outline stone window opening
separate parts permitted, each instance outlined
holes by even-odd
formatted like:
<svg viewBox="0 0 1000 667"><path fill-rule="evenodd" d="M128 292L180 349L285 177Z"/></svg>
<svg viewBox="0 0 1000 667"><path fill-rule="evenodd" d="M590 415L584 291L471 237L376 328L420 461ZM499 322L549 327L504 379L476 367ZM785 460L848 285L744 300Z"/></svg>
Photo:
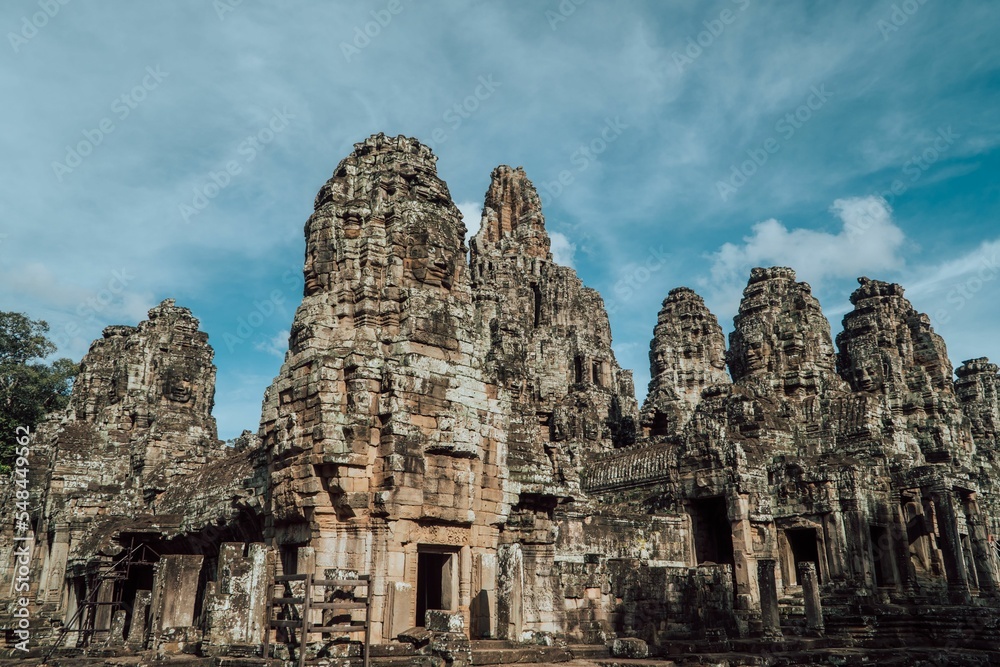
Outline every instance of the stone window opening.
<svg viewBox="0 0 1000 667"><path fill-rule="evenodd" d="M575 383L579 384L583 383L584 379L584 360L582 356L578 355L574 357L574 369Z"/></svg>
<svg viewBox="0 0 1000 667"><path fill-rule="evenodd" d="M597 386L602 386L601 375L601 361L594 361L592 364L592 379L593 383Z"/></svg>
<svg viewBox="0 0 1000 667"><path fill-rule="evenodd" d="M537 412L536 416L537 416L540 440L543 442L550 442L554 441L554 435L552 425L552 412Z"/></svg>
<svg viewBox="0 0 1000 667"><path fill-rule="evenodd" d="M541 312L541 303L542 297L540 289L537 283L533 283L531 286L533 295L533 310L534 316L533 321L533 325L536 329L540 326Z"/></svg>
<svg viewBox="0 0 1000 667"><path fill-rule="evenodd" d="M279 545L279 555L281 571L281 575L291 575L298 574L298 555L300 547L305 547L306 543L287 543Z"/></svg>
<svg viewBox="0 0 1000 667"><path fill-rule="evenodd" d="M658 410L654 414L650 430L649 435L653 437L669 435L671 432L670 422L667 414Z"/></svg>
<svg viewBox="0 0 1000 667"><path fill-rule="evenodd" d="M416 627L425 627L425 615L428 610L438 610L453 611L457 610L458 581L457 552L430 547L418 550L416 594Z"/></svg>

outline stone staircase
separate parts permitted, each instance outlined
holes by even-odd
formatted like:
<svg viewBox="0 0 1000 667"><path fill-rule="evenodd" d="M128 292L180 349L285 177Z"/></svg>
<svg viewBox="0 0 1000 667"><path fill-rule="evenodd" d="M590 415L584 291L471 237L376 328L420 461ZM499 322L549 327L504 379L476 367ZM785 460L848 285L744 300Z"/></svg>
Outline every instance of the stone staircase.
<svg viewBox="0 0 1000 667"><path fill-rule="evenodd" d="M806 623L804 601L801 589L796 590L792 589L779 599L779 611L781 631L784 636L803 636L806 632Z"/></svg>
<svg viewBox="0 0 1000 667"><path fill-rule="evenodd" d="M607 646L578 645L571 648L565 645L546 646L537 644L527 644L501 640L471 640L470 644L472 665L479 666L495 665L500 666L567 662L576 658L608 657ZM445 660L438 656L430 655L410 643L397 641L384 644L371 645L370 667L445 667ZM315 658L307 654L307 664L329 667L362 667L363 663L361 648L358 644L341 645L337 656ZM260 658L249 661L234 661L233 657L216 660L215 667L252 667L265 664Z"/></svg>
<svg viewBox="0 0 1000 667"><path fill-rule="evenodd" d="M573 659L575 655L565 646L547 646L519 643L501 640L472 640L472 665L509 665L539 663L565 662Z"/></svg>

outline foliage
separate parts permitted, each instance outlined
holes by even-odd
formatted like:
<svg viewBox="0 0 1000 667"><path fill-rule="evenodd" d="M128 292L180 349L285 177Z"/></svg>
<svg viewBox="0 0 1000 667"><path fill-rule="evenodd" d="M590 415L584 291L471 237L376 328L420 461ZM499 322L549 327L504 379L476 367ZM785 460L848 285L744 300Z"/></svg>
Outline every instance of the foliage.
<svg viewBox="0 0 1000 667"><path fill-rule="evenodd" d="M17 426L25 426L33 429L47 413L65 407L68 402L73 380L78 370L78 365L69 359L61 358L48 363L43 360L55 351L55 345L47 338L48 324L42 320L32 320L20 313L0 311L0 473L7 474L13 461Z"/></svg>

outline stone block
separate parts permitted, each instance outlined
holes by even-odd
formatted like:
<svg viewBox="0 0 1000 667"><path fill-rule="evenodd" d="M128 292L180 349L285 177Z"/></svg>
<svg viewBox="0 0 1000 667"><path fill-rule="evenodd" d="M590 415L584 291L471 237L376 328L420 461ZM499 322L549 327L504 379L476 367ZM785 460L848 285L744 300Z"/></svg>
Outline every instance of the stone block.
<svg viewBox="0 0 1000 667"><path fill-rule="evenodd" d="M641 639L635 638L616 638L611 641L609 646L612 656L621 658L636 659L642 659L649 657L649 649L647 643Z"/></svg>
<svg viewBox="0 0 1000 667"><path fill-rule="evenodd" d="M427 610L425 614L425 628L434 632L464 633L465 629L464 615L460 612L454 612L442 610Z"/></svg>

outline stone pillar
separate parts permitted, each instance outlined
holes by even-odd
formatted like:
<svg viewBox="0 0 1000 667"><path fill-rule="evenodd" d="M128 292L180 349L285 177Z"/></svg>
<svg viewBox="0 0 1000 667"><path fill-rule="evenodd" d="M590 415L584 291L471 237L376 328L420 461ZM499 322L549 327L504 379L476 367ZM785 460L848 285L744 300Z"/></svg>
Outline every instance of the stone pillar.
<svg viewBox="0 0 1000 667"><path fill-rule="evenodd" d="M148 626L148 613L150 605L152 593L148 590L137 590L133 605L131 622L126 643L129 648L137 649L141 649L145 648L146 638Z"/></svg>
<svg viewBox="0 0 1000 667"><path fill-rule="evenodd" d="M821 636L825 628L823 619L821 598L818 577L814 562L799 562L798 567L798 578L802 588L806 619L807 632L816 636Z"/></svg>
<svg viewBox="0 0 1000 667"><path fill-rule="evenodd" d="M781 638L780 620L775 572L776 561L772 559L757 559L758 580L763 636L773 638Z"/></svg>
<svg viewBox="0 0 1000 667"><path fill-rule="evenodd" d="M109 635L106 641L106 646L111 647L122 647L125 643L124 631L126 618L127 613L125 609L118 609L113 612Z"/></svg>
<svg viewBox="0 0 1000 667"><path fill-rule="evenodd" d="M462 612L466 629L471 629L472 583L472 571L473 567L472 548L465 545L453 559L458 561L456 569L458 593L458 610Z"/></svg>
<svg viewBox="0 0 1000 667"><path fill-rule="evenodd" d="M404 582L389 582L388 594L387 617L384 624L388 629L388 639L393 640L402 632L415 626L414 612L415 606L415 593L412 585Z"/></svg>
<svg viewBox="0 0 1000 667"><path fill-rule="evenodd" d="M268 594L267 585L270 577L267 548L261 543L250 544L247 556L242 555L245 545L241 543L224 543L220 549L218 561L216 581L210 583L211 590L206 593L204 602L207 619L207 644L212 647L212 651L225 651L227 647L235 645L250 646L260 645L264 638L264 624Z"/></svg>
<svg viewBox="0 0 1000 667"><path fill-rule="evenodd" d="M473 589L474 595L470 608L471 622L470 631L472 639L491 638L496 637L496 596L497 574L497 559L495 554L489 553L475 554L473 572Z"/></svg>
<svg viewBox="0 0 1000 667"><path fill-rule="evenodd" d="M91 607L91 611L94 615L94 629L98 632L110 630L113 610L112 605L108 604L114 600L114 590L116 582L114 579L102 579L98 578L95 583L97 587L97 593L95 601L99 603L96 607Z"/></svg>
<svg viewBox="0 0 1000 667"><path fill-rule="evenodd" d="M915 578L915 571L909 556L909 549L910 541L900 499L898 497L893 499L895 509L890 515L888 530L892 538L893 556L898 578L899 585L904 589L910 588Z"/></svg>
<svg viewBox="0 0 1000 667"><path fill-rule="evenodd" d="M940 533L938 516L938 512L935 502L928 491L926 495L921 488L920 502L923 509L923 516L924 526L927 538L926 543L931 565L931 570L935 572L945 572L944 557L937 537Z"/></svg>
<svg viewBox="0 0 1000 667"><path fill-rule="evenodd" d="M519 641L523 626L523 587L524 578L523 555L520 544L503 544L498 549L497 623L498 638Z"/></svg>
<svg viewBox="0 0 1000 667"><path fill-rule="evenodd" d="M60 606L62 600L62 595L65 585L65 573L69 550L69 529L67 524L55 524L55 534L40 584L40 593L42 603L53 603Z"/></svg>
<svg viewBox="0 0 1000 667"><path fill-rule="evenodd" d="M314 547L299 547L297 551L296 572L300 574L315 573L316 569L316 555Z"/></svg>
<svg viewBox="0 0 1000 667"><path fill-rule="evenodd" d="M162 644L164 653L180 651L187 642L197 640L194 626L194 612L204 557L200 555L165 555L154 565L154 580L151 603L151 616L152 648L160 650Z"/></svg>
<svg viewBox="0 0 1000 667"><path fill-rule="evenodd" d="M733 506L730 511L734 519L730 521L732 534L734 566L732 574L735 591L736 608L742 611L753 610L756 606L754 596L756 587L753 577L752 565L753 551L752 527L749 520L749 495L741 494L734 499Z"/></svg>
<svg viewBox="0 0 1000 667"><path fill-rule="evenodd" d="M978 577L979 588L982 595L993 596L1000 592L1000 585L994 563L988 538L989 532L985 524L984 517L979 507L975 494L969 494L964 500L964 505L973 555L973 559Z"/></svg>
<svg viewBox="0 0 1000 667"><path fill-rule="evenodd" d="M898 505L897 521L901 531L899 567L901 574L905 571L905 586L910 593L915 593L917 589L917 570L915 561L916 557L921 563L929 563L930 556L926 546L928 539L926 535L921 534L921 527L924 522L922 515L922 507L918 495L915 500L911 491L901 494ZM911 525L916 528L915 534L910 535Z"/></svg>
<svg viewBox="0 0 1000 667"><path fill-rule="evenodd" d="M297 562L297 574L312 574L318 578L317 570L316 553L314 547L298 547ZM323 610L320 608L312 608L309 612L309 622L315 625L322 625L322 618ZM323 602L322 596L325 589L313 587L312 591L310 605L314 602ZM293 587L294 595L301 595L304 588L304 582L295 582L295 586Z"/></svg>
<svg viewBox="0 0 1000 667"><path fill-rule="evenodd" d="M853 509L844 512L845 528L848 536L850 572L856 584L873 590L877 587L872 558L873 548L869 524L864 513L859 510ZM856 506L856 500L851 502Z"/></svg>
<svg viewBox="0 0 1000 667"><path fill-rule="evenodd" d="M942 549L949 590L949 596L952 602L958 604L968 604L971 600L967 573L961 538L958 528L953 493L950 489L939 490L934 494L940 542Z"/></svg>
<svg viewBox="0 0 1000 667"><path fill-rule="evenodd" d="M847 565L844 557L848 552L846 545L846 536L843 517L841 511L835 510L824 516L823 521L828 569L828 576L830 580L840 580L844 578L847 572Z"/></svg>

